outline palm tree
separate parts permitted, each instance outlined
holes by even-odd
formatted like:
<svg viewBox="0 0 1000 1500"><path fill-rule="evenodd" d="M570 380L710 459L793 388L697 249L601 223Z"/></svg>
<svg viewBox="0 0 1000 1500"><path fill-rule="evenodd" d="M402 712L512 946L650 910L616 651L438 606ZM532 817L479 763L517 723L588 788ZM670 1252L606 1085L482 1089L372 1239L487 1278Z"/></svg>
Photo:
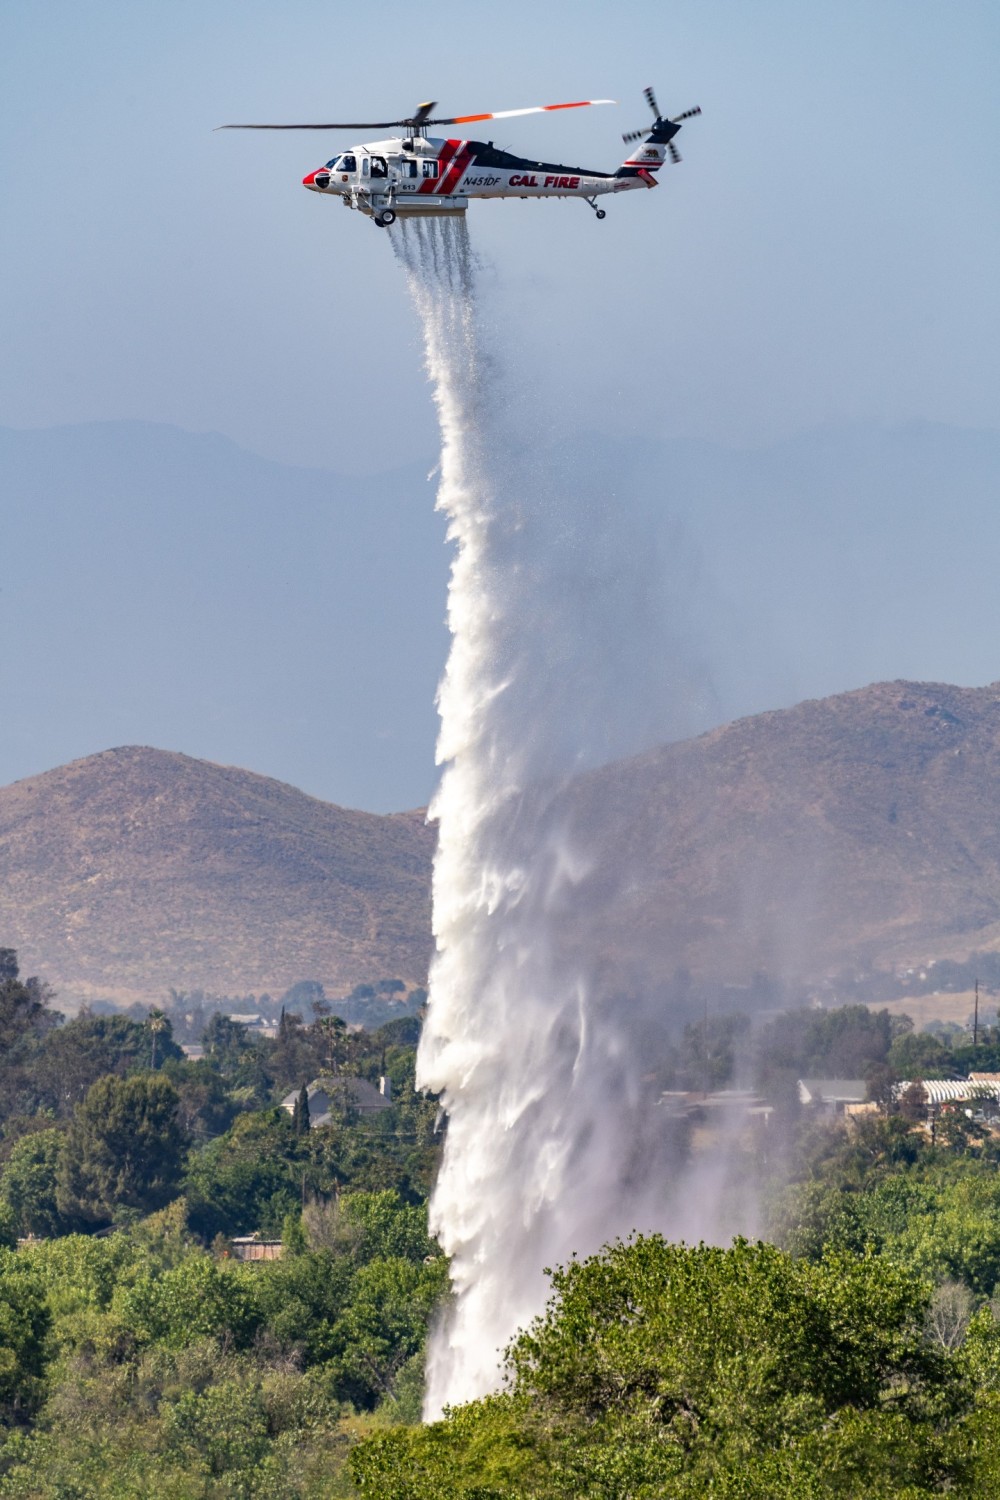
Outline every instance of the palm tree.
<svg viewBox="0 0 1000 1500"><path fill-rule="evenodd" d="M157 1037L168 1030L170 1024L165 1014L160 1010L154 1008L150 1010L147 1026L151 1034L151 1070L157 1070Z"/></svg>

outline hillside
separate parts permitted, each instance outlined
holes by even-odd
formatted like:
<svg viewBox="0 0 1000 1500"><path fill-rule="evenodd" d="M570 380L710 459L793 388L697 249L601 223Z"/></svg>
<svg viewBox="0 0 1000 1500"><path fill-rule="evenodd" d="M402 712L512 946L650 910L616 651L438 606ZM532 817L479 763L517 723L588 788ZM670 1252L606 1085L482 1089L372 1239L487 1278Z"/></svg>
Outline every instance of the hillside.
<svg viewBox="0 0 1000 1500"><path fill-rule="evenodd" d="M757 969L781 977L817 977L856 965L910 963L1000 946L1000 684L978 689L895 681L747 719L590 775L572 789L573 821L606 855L581 888L579 910L591 930L597 929L612 972L661 976L680 963L697 973L746 982Z"/></svg>
<svg viewBox="0 0 1000 1500"><path fill-rule="evenodd" d="M757 972L813 980L855 966L913 963L1000 947L1000 685L973 690L936 684L887 683L747 719L580 777L553 809L554 838L570 838L589 872L577 885L571 915L553 936L569 953L594 953L607 991L656 988L683 966L700 976L745 983ZM261 776L157 750L132 748L105 752L0 790L0 942L20 949L26 971L44 973L64 995L157 1001L170 986L228 993L281 992L298 979L321 979L333 993L379 976L423 980L430 949L429 886L434 837L421 812L379 816L335 807Z"/></svg>
<svg viewBox="0 0 1000 1500"><path fill-rule="evenodd" d="M380 976L419 982L425 975L429 951L429 869L434 835L419 812L382 816L344 810L257 774L153 749L132 747L106 751L0 790L0 929L4 943L19 949L25 972L42 972L66 998L103 997L156 1003L171 986L238 995L252 991L279 994L301 978L321 979L333 994Z"/></svg>

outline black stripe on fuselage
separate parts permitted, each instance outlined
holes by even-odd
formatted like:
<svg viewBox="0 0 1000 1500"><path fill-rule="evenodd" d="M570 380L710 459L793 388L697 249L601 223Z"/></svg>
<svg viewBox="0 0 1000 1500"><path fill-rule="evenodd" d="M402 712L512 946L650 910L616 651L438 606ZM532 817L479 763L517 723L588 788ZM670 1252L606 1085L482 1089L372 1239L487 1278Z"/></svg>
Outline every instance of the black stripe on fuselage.
<svg viewBox="0 0 1000 1500"><path fill-rule="evenodd" d="M521 171L542 172L548 175L569 175L602 178L611 178L616 174L526 159L494 147L492 143L469 141L466 148L474 153L474 165L478 168L495 167L510 171Z"/></svg>

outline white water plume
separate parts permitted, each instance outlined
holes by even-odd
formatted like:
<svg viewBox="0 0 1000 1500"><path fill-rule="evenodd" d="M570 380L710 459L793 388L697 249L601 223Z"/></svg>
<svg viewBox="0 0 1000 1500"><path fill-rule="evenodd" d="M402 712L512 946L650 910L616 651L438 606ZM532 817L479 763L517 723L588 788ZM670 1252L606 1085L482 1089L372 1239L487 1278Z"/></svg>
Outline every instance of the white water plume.
<svg viewBox="0 0 1000 1500"><path fill-rule="evenodd" d="M544 1268L637 1228L667 1228L666 1184L674 1174L669 1131L641 1087L643 1015L612 998L601 958L586 942L586 905L598 858L573 820L565 789L582 768L621 752L621 715L640 717L645 675L655 669L656 642L635 640L641 591L606 546L607 534L582 495L566 494L544 459L537 411L534 432L486 341L477 310L476 270L463 218L399 223L391 234L421 318L442 439L439 505L456 548L447 602L452 645L439 695L442 780L431 811L440 828L433 883L434 958L428 1015L419 1051L418 1084L442 1094L449 1121L443 1163L432 1201L432 1227L451 1259L455 1303L430 1344L426 1417L497 1387L502 1347L542 1308L546 1294Z"/></svg>

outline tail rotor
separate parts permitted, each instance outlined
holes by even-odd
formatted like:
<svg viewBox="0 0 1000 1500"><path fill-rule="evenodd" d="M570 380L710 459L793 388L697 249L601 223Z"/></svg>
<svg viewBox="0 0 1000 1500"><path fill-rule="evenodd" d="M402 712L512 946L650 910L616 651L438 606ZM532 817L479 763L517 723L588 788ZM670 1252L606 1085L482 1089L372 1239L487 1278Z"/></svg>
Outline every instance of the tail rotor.
<svg viewBox="0 0 1000 1500"><path fill-rule="evenodd" d="M701 107L696 107L686 110L675 117L663 117L660 113L657 101L652 87L648 86L642 91L654 117L652 132L649 128L631 131L623 135L623 141L627 144L650 137L655 141L659 134L659 142L665 146L674 164L679 164L682 159L673 141L673 137L677 132L682 122L701 114Z"/></svg>

